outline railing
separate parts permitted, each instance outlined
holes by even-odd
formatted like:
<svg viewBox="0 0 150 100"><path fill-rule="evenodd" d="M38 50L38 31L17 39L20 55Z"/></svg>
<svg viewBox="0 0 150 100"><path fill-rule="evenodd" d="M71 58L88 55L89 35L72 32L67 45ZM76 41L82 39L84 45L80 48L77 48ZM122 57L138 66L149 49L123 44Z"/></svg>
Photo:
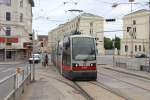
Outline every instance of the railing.
<svg viewBox="0 0 150 100"><path fill-rule="evenodd" d="M0 81L0 100L19 100L16 98L19 98L20 94L24 92L24 89L27 83L30 81L31 77L31 68L29 65L27 66L23 68L25 69L19 68L18 69L16 72L16 73L6 77Z"/></svg>

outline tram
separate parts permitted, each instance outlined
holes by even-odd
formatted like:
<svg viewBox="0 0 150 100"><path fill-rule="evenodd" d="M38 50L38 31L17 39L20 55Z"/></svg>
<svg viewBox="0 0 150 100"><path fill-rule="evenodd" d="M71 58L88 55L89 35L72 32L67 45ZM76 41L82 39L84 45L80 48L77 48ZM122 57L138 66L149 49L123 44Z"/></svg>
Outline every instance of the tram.
<svg viewBox="0 0 150 100"><path fill-rule="evenodd" d="M97 66L96 56L97 52L95 38L91 37L92 36L82 35L72 35L68 36L65 36L63 40L62 41L58 41L56 48L53 52L52 55L52 61L58 68L61 74L67 78L73 80L96 80L97 78L97 71L96 64Z"/></svg>

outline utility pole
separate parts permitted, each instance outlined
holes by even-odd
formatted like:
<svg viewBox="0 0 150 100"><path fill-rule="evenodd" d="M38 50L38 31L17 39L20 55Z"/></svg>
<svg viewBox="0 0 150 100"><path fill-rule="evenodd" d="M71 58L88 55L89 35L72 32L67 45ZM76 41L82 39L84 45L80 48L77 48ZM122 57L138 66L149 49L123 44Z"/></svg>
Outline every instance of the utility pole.
<svg viewBox="0 0 150 100"><path fill-rule="evenodd" d="M4 61L8 60L7 59L6 54L7 53L6 49L6 45L7 39L5 35L4 38L4 44L5 42L4 49ZM6 34L6 31L0 23L0 30L3 30Z"/></svg>
<svg viewBox="0 0 150 100"><path fill-rule="evenodd" d="M32 49L33 62L32 70L33 76L32 82L35 82L35 61L34 56L35 48L35 44L34 39L35 41L34 36L35 38L35 33L33 29L32 38L32 43L33 47L32 45L33 51Z"/></svg>
<svg viewBox="0 0 150 100"><path fill-rule="evenodd" d="M148 5L149 3L149 65L148 72L150 72L150 0L149 0Z"/></svg>
<svg viewBox="0 0 150 100"><path fill-rule="evenodd" d="M131 57L133 57L133 24L132 23L133 23L132 19L133 21L132 14L133 10L132 7L133 5L132 2L133 4L134 0L129 0L130 4L131 2L131 27L130 31L131 41Z"/></svg>

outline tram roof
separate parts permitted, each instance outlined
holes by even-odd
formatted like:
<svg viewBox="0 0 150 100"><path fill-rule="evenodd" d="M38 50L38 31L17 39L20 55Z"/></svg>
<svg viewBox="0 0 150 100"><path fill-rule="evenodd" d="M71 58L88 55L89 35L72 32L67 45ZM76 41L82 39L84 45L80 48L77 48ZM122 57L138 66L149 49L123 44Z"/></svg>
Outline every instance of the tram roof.
<svg viewBox="0 0 150 100"><path fill-rule="evenodd" d="M72 35L69 37L86 37L95 38L89 35Z"/></svg>

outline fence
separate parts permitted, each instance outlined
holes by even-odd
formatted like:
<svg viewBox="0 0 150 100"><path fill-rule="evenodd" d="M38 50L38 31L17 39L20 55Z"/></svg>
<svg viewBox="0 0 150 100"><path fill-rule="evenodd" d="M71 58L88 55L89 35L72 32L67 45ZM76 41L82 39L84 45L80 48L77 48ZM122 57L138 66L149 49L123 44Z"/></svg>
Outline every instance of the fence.
<svg viewBox="0 0 150 100"><path fill-rule="evenodd" d="M100 55L102 56L97 56L97 64L100 65L111 65L115 66L114 65L118 67L129 69L134 70L144 71L148 71L149 67L149 62L148 58L134 58L122 56L105 55L104 56Z"/></svg>
<svg viewBox="0 0 150 100"><path fill-rule="evenodd" d="M148 65L149 67L148 59L146 58L118 58L120 59L116 58L115 61L116 66L125 68L135 70L148 71Z"/></svg>
<svg viewBox="0 0 150 100"><path fill-rule="evenodd" d="M0 81L0 100L19 100L20 95L24 92L24 90L29 83L30 83L31 77L31 68L28 64L28 66L24 67L24 69L21 69L17 71L18 72L14 74L4 78L4 79Z"/></svg>

